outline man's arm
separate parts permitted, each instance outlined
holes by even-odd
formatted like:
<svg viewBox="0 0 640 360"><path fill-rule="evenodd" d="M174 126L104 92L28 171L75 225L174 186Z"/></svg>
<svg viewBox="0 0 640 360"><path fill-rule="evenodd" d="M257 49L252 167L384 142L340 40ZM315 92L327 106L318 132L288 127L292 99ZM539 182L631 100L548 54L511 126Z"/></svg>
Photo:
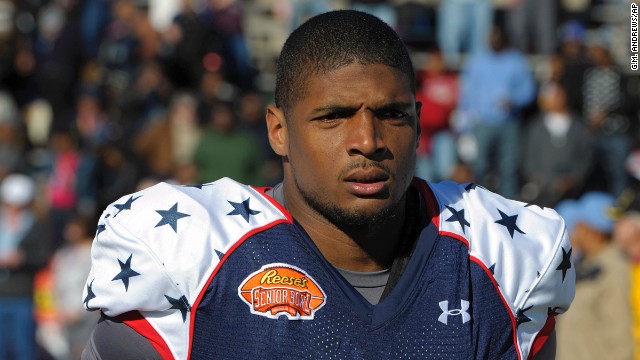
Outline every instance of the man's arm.
<svg viewBox="0 0 640 360"><path fill-rule="evenodd" d="M547 340L539 351L534 355L534 360L554 360L556 357L556 336L555 331L552 331Z"/></svg>
<svg viewBox="0 0 640 360"><path fill-rule="evenodd" d="M114 318L110 318L103 315L98 322L92 333L90 338L82 354L82 360L120 359L125 360L148 359L150 360L161 359L159 354L147 339L122 322Z"/></svg>

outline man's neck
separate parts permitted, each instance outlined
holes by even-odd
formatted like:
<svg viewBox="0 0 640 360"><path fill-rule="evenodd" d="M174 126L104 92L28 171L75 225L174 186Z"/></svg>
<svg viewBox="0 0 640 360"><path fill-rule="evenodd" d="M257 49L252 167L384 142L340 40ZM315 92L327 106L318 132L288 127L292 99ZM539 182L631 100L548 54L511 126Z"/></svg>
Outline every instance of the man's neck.
<svg viewBox="0 0 640 360"><path fill-rule="evenodd" d="M399 205L396 213L383 221L372 226L353 228L339 228L323 216L309 206L304 206L304 200L292 198L291 194L286 192L281 188L276 187L274 196L292 215L304 229L326 259L333 265L340 268L353 271L367 272L384 270L389 268L395 258L404 237L405 207L405 198Z"/></svg>
<svg viewBox="0 0 640 360"><path fill-rule="evenodd" d="M402 242L404 216L396 216L393 221L387 221L383 224L366 229L357 229L343 230L336 227L324 218L314 214L310 216L305 215L298 217L294 216L309 235L326 259L334 266L353 271L366 272L378 271L390 268Z"/></svg>

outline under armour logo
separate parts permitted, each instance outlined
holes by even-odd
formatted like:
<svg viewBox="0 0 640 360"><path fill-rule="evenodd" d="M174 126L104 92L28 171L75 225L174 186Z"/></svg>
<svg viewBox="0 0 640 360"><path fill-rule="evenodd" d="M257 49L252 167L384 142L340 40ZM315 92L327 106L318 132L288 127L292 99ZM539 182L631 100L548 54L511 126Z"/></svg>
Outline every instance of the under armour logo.
<svg viewBox="0 0 640 360"><path fill-rule="evenodd" d="M448 324L448 318L450 315L454 316L461 315L463 324L471 320L471 315L466 311L469 309L470 305L469 301L461 300L461 309L455 309L449 310L449 301L442 301L438 303L443 313L439 316L438 321L446 325Z"/></svg>

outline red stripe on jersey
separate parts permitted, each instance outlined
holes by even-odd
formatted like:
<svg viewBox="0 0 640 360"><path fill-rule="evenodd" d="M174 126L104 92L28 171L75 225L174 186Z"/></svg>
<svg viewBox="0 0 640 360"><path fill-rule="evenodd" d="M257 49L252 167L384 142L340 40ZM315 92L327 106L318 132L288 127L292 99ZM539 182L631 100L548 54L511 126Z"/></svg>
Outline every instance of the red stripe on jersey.
<svg viewBox="0 0 640 360"><path fill-rule="evenodd" d="M439 230L440 206L433 192L429 186L426 181L419 178L414 177L412 181L411 185L419 191L424 197L427 209L427 216L433 222Z"/></svg>
<svg viewBox="0 0 640 360"><path fill-rule="evenodd" d="M516 352L519 360L522 356L518 345L517 334L517 322L515 316L512 312L510 307L508 303L504 297L492 273L486 265L479 259L473 256L468 257L483 269L491 281L494 287L507 311L511 320L513 331L513 340Z"/></svg>
<svg viewBox="0 0 640 360"><path fill-rule="evenodd" d="M145 318L137 311L131 311L115 317L149 340L151 344L156 350L162 358L167 360L174 359L174 357L170 350L168 345L161 336Z"/></svg>
<svg viewBox="0 0 640 360"><path fill-rule="evenodd" d="M263 193L270 188L252 188L255 190L261 195L268 200L281 211L287 217L284 219L279 219L257 228L255 228L245 234L239 239L233 245L220 260L202 289L192 306L190 317L189 342L189 348L187 354L187 359L190 359L195 319L198 306L210 284L224 263L233 252L249 238L254 235L282 223L292 223L293 221L291 215L278 203L274 199Z"/></svg>
<svg viewBox="0 0 640 360"><path fill-rule="evenodd" d="M450 237L462 242L465 244L467 248L470 248L470 245L468 240L463 236L456 233L445 231L440 231L439 233L440 235Z"/></svg>
<svg viewBox="0 0 640 360"><path fill-rule="evenodd" d="M528 359L533 359L535 356L542 348L549 338L555 327L555 313L548 316L544 326L538 333L533 342L530 353Z"/></svg>
<svg viewBox="0 0 640 360"><path fill-rule="evenodd" d="M258 187L252 186L250 187L257 191L274 206L279 210L280 210L290 223L293 223L293 218L292 216L284 206L278 202L272 197L265 193L269 190L273 188L271 187Z"/></svg>

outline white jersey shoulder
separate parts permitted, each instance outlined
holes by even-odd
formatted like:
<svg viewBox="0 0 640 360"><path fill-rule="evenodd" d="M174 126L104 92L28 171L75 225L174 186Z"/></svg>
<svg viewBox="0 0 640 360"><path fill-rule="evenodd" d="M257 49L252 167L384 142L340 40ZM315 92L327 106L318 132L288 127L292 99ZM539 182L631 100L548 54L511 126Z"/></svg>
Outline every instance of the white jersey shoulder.
<svg viewBox="0 0 640 360"><path fill-rule="evenodd" d="M430 185L440 205L439 228L442 234L449 235L467 243L471 260L481 264L492 277L505 303L509 307L517 327L518 346L522 357L526 358L537 335L544 326L550 314L559 314L565 312L573 299L575 291L575 273L571 259L571 247L563 219L552 209L510 200L474 184L458 184L451 181Z"/></svg>
<svg viewBox="0 0 640 360"><path fill-rule="evenodd" d="M83 295L84 306L90 310L99 309L109 316L115 316L134 310L164 316L146 316L148 320L158 333L169 343L176 358L186 357L184 344L190 324L190 308L207 285L214 271L226 253L240 241L259 230L288 220L286 215L257 190L224 177L213 183L194 186L182 186L163 183L121 198L109 206L102 214L92 248L92 266Z"/></svg>

